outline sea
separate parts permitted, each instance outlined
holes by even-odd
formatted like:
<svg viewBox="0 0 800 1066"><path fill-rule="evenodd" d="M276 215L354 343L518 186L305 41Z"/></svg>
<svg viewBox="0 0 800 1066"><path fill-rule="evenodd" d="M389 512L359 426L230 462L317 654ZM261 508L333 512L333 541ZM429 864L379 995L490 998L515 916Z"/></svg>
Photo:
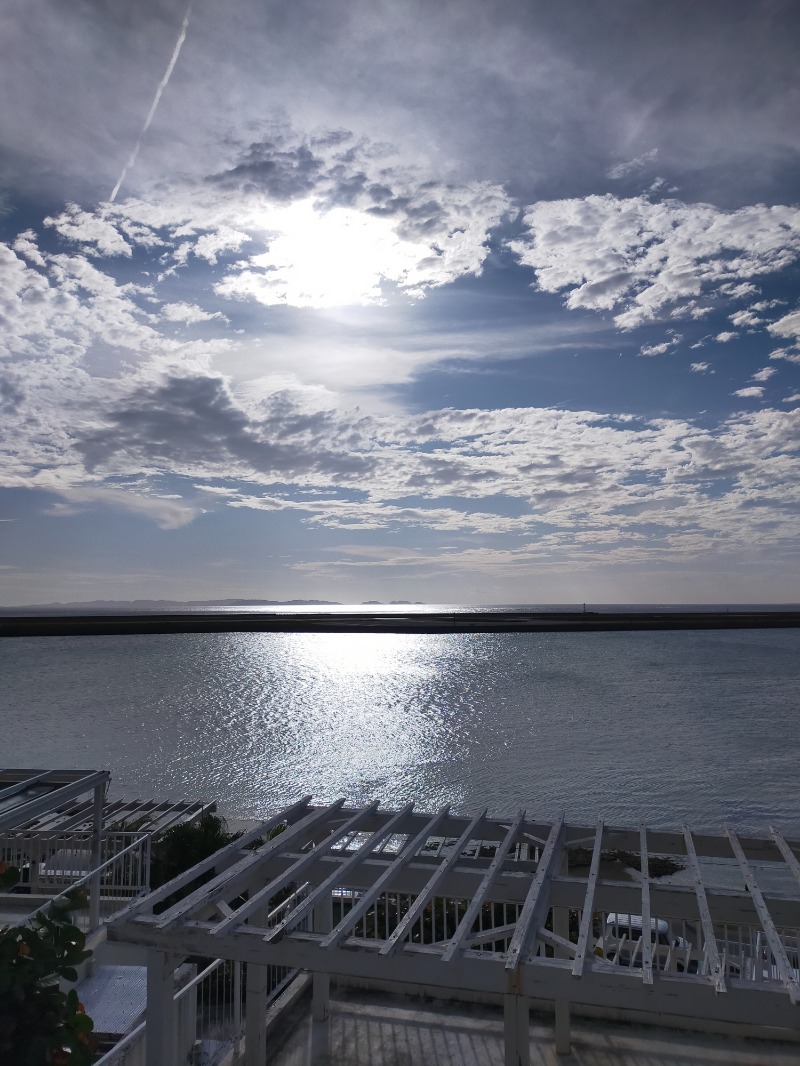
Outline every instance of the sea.
<svg viewBox="0 0 800 1066"><path fill-rule="evenodd" d="M352 805L378 800L389 809L414 801L418 810L432 811L447 803L460 814L488 808L497 817L525 809L530 817L552 818L564 811L571 823L655 826L721 830L725 823L764 834L770 824L800 838L800 629L662 631L658 632L482 633L246 633L10 638L0 640L0 766L46 768L106 768L112 772L112 797L214 801L231 821L262 817L307 794L321 804L343 797Z"/></svg>

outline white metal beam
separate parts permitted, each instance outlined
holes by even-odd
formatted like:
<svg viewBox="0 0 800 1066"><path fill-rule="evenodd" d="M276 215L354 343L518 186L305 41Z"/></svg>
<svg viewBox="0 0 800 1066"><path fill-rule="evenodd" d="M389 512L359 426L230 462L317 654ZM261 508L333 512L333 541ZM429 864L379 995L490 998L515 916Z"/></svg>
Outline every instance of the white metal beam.
<svg viewBox="0 0 800 1066"><path fill-rule="evenodd" d="M603 827L603 817L597 823L594 839L592 856L589 870L575 955L572 971L572 975L578 979L582 976L589 935L591 935L595 887L597 882L602 849Z"/></svg>
<svg viewBox="0 0 800 1066"><path fill-rule="evenodd" d="M96 785L105 785L110 779L110 771L85 771L83 776L68 777L67 781L55 782L53 790L19 804L0 813L0 831L2 831L24 825L35 817L81 795L92 792ZM52 771L53 776L59 776L59 771Z"/></svg>
<svg viewBox="0 0 800 1066"><path fill-rule="evenodd" d="M0 789L0 800L4 800L14 795L18 794L27 790L51 775L52 771L32 771L32 775L16 782L4 788Z"/></svg>
<svg viewBox="0 0 800 1066"><path fill-rule="evenodd" d="M119 912L117 917L121 919L147 912L152 912L154 906L207 872L222 864L262 835L269 832L283 822L308 809L311 797L307 796L241 836L212 855L153 891L143 898L135 900Z"/></svg>
<svg viewBox="0 0 800 1066"><path fill-rule="evenodd" d="M726 833L745 880L747 887L750 892L771 952L774 958L780 977L787 989L792 1003L797 1004L800 1000L800 987L787 957L785 948L778 934L752 868L745 855L735 833L730 827L726 825Z"/></svg>
<svg viewBox="0 0 800 1066"><path fill-rule="evenodd" d="M710 977L717 992L725 992L724 968L719 955L713 923L702 877L690 829L685 825L684 834L687 857L693 880L704 938L704 948L710 964Z"/></svg>
<svg viewBox="0 0 800 1066"><path fill-rule="evenodd" d="M546 843L540 857L535 876L531 884L524 904L518 919L516 929L510 945L505 968L507 972L517 970L521 962L527 959L529 949L539 926L543 921L549 908L549 884L554 872L561 860L565 817L563 812L560 819L553 824Z"/></svg>
<svg viewBox="0 0 800 1066"><path fill-rule="evenodd" d="M531 999L570 999L573 1003L654 1011L691 1018L703 1018L797 1029L797 1010L779 983L730 980L727 996L718 996L706 978L686 973L659 974L652 988L645 988L639 975L594 958L581 983L573 981L570 961L539 957L522 966L518 975L519 994ZM371 949L375 942L362 940L328 952L319 951L319 935L295 932L274 944L265 945L258 929L247 926L214 943L212 950L219 957L287 966L370 981L377 980L503 994L509 988L502 960L490 953L465 951L456 966L442 965L436 946L409 944L405 950L388 961ZM207 956L211 942L202 923L195 923L180 930L158 934L152 921L140 917L124 927L124 940L167 949L165 941L181 952Z"/></svg>
<svg viewBox="0 0 800 1066"><path fill-rule="evenodd" d="M641 939L642 961L642 980L645 985L653 985L652 946L652 939L650 893L649 859L646 828L643 824L640 828L640 856L641 892L642 896L641 911L642 932Z"/></svg>
<svg viewBox="0 0 800 1066"><path fill-rule="evenodd" d="M798 884L800 886L800 863L791 848L778 830L771 826L769 828L772 837Z"/></svg>
<svg viewBox="0 0 800 1066"><path fill-rule="evenodd" d="M181 920L186 920L193 911L206 907L220 898L235 897L245 888L257 869L271 853L283 852L289 840L295 840L325 821L342 806L344 800L340 799L327 808L313 808L298 821L291 824L281 833L219 873L208 883L199 887L166 911L160 918L160 926L165 928ZM247 834L254 840L269 830L266 823ZM224 849L211 857L209 870L219 865L211 861L215 858L220 859L228 849ZM276 826L287 820L285 811L271 820ZM228 846L240 851L244 846L242 837ZM189 879L194 880L197 875L195 867L194 876Z"/></svg>
<svg viewBox="0 0 800 1066"><path fill-rule="evenodd" d="M251 895L247 901L216 926L212 934L215 938L227 931L229 927L240 924L256 911L261 909L269 900L288 884L299 879L301 874L317 861L322 854L329 853L333 847L363 822L374 814L378 806L377 799L369 806L358 811L340 827L312 850L303 856L277 877L270 880L268 884Z"/></svg>
<svg viewBox="0 0 800 1066"><path fill-rule="evenodd" d="M525 817L525 811L521 810L509 827L476 891L442 957L444 962L449 962L464 949L474 922L484 903L484 895L498 875L507 858L508 852L516 841Z"/></svg>
<svg viewBox="0 0 800 1066"><path fill-rule="evenodd" d="M390 956L398 950L430 900L457 862L464 848L474 836L487 815L487 809L485 809L473 818L441 865L435 871L424 886L400 923L380 950L381 956ZM437 857L441 850L440 846Z"/></svg>
<svg viewBox="0 0 800 1066"><path fill-rule="evenodd" d="M327 949L338 945L346 934L369 909L382 892L386 891L398 872L411 862L427 839L434 834L449 813L449 805L445 805L438 813L411 841L406 844L395 860L367 892L363 894L358 902L342 919L337 926L322 942L321 947Z"/></svg>
<svg viewBox="0 0 800 1066"><path fill-rule="evenodd" d="M163 1066L174 1061L176 1042L176 1012L174 1000L174 957L161 951L150 950L147 955L146 1058L146 1066Z"/></svg>
<svg viewBox="0 0 800 1066"><path fill-rule="evenodd" d="M529 1004L528 1000L516 994L507 994L503 997L504 1003L504 1066L530 1066Z"/></svg>
<svg viewBox="0 0 800 1066"><path fill-rule="evenodd" d="M414 806L413 801L396 814L382 827L375 831L358 851L342 863L323 883L319 885L275 926L264 937L265 942L269 943L279 939L299 922L308 911L318 905L321 899L328 895L334 887L345 887L344 882L349 873L362 863L386 837L395 833L411 812Z"/></svg>

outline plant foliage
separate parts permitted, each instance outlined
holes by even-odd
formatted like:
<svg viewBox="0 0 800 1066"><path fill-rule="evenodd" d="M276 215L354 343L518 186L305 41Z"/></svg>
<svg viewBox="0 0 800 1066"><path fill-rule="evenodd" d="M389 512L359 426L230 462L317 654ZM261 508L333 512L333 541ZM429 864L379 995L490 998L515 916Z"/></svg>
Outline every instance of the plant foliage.
<svg viewBox="0 0 800 1066"><path fill-rule="evenodd" d="M79 889L53 902L48 913L39 915L25 926L0 928L0 1062L5 1066L86 1066L93 1061L92 1037L93 1022L86 1014L75 990L62 991L59 986L60 979L71 982L77 980L77 966L92 954L85 947L85 935L70 919L70 912L87 904L85 892ZM19 882L19 869L0 863L0 890L8 891Z"/></svg>

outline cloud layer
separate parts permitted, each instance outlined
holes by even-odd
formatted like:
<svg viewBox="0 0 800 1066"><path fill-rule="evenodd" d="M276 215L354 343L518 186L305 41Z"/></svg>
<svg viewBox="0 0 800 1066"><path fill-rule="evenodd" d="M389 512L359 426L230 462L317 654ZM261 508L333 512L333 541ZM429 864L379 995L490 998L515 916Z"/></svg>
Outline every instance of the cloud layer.
<svg viewBox="0 0 800 1066"><path fill-rule="evenodd" d="M714 301L741 298L757 291L752 281L783 270L800 258L800 207L758 205L727 212L708 204L687 204L673 200L654 202L644 196L622 199L609 194L534 204L525 211L526 236L511 245L521 262L535 271L536 283L541 292L564 293L567 308L614 312L616 326L628 330L660 318L690 318ZM723 342L736 334L719 335Z"/></svg>

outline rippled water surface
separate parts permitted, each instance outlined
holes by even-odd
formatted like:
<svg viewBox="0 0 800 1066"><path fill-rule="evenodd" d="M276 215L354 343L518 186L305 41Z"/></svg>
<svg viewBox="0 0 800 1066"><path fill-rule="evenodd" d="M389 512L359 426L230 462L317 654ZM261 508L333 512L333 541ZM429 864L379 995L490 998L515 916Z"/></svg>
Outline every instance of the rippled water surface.
<svg viewBox="0 0 800 1066"><path fill-rule="evenodd" d="M495 814L525 809L546 817L566 809L569 818L625 823L680 824L720 827L723 821L762 827L771 821L798 836L800 630L713 632L524 634L230 634L12 639L0 640L0 765L110 768L114 794L127 797L215 799L228 814L255 817L309 792L320 802L343 796L357 804L376 798L389 807L413 799L424 810L449 802L460 812L488 806Z"/></svg>

